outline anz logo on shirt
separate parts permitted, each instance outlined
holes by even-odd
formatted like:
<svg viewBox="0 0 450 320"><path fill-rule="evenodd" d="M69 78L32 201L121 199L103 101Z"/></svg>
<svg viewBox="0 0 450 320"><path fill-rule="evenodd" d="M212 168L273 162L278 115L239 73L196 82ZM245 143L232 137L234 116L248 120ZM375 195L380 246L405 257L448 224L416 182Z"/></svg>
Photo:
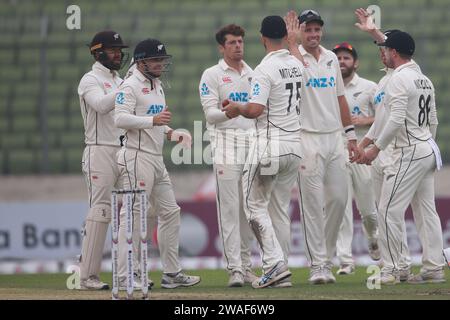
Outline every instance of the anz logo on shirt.
<svg viewBox="0 0 450 320"><path fill-rule="evenodd" d="M159 114L164 108L164 106L163 105L159 105L153 104L154 105L150 105L146 113L146 114L153 115Z"/></svg>
<svg viewBox="0 0 450 320"><path fill-rule="evenodd" d="M374 101L374 105L378 105L383 99L385 95L385 91L384 93L383 91L379 93L375 96Z"/></svg>
<svg viewBox="0 0 450 320"><path fill-rule="evenodd" d="M306 87L319 88L331 88L336 86L335 79L334 77L330 77L330 78L325 77L323 78L310 78L306 85Z"/></svg>
<svg viewBox="0 0 450 320"><path fill-rule="evenodd" d="M228 97L229 100L236 102L248 102L248 93L246 92L231 92Z"/></svg>

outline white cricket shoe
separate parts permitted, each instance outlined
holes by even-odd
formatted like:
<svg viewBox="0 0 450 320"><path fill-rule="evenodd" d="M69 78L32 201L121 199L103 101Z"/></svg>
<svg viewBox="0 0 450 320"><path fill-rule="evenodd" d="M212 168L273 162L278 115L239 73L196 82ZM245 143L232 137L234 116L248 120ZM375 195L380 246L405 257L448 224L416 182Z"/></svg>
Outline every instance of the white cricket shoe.
<svg viewBox="0 0 450 320"><path fill-rule="evenodd" d="M97 276L90 276L88 279L80 281L80 290L107 290L109 289L109 285L108 284L101 281L99 279Z"/></svg>
<svg viewBox="0 0 450 320"><path fill-rule="evenodd" d="M161 281L161 287L167 289L173 289L181 286L182 287L188 287L193 286L197 284L202 280L199 276L195 276L187 275L181 271L173 275L171 275L164 273L162 278Z"/></svg>
<svg viewBox="0 0 450 320"><path fill-rule="evenodd" d="M381 255L377 239L373 239L375 240L370 240L368 247L368 251L370 256L372 259L372 260L377 261L381 259Z"/></svg>
<svg viewBox="0 0 450 320"><path fill-rule="evenodd" d="M355 268L353 264L342 264L338 270L337 270L336 274L339 275L349 275L354 274L355 270Z"/></svg>
<svg viewBox="0 0 450 320"><path fill-rule="evenodd" d="M290 276L276 282L269 286L271 288L288 288L292 287L291 276Z"/></svg>
<svg viewBox="0 0 450 320"><path fill-rule="evenodd" d="M250 283L250 284L254 282L259 277L250 269L246 269L244 275L244 282L246 283Z"/></svg>
<svg viewBox="0 0 450 320"><path fill-rule="evenodd" d="M324 273L321 267L319 266L315 266L311 268L310 271L309 283L314 285L319 284L324 284L327 282L327 278L326 278Z"/></svg>
<svg viewBox="0 0 450 320"><path fill-rule="evenodd" d="M445 277L444 270L440 269L440 270L429 271L421 272L415 275L411 275L407 281L408 283L413 284L437 283L445 283L446 281Z"/></svg>
<svg viewBox="0 0 450 320"><path fill-rule="evenodd" d="M326 280L326 283L336 283L336 279L332 273L332 265L330 264L326 264L322 269L323 274Z"/></svg>
<svg viewBox="0 0 450 320"><path fill-rule="evenodd" d="M411 276L411 271L410 267L406 268L403 268L398 271L399 275L399 278L400 282L404 282L408 280Z"/></svg>
<svg viewBox="0 0 450 320"><path fill-rule="evenodd" d="M292 275L284 261L279 261L276 265L260 278L258 278L252 283L252 287L256 289L263 288L267 287L288 277Z"/></svg>
<svg viewBox="0 0 450 320"><path fill-rule="evenodd" d="M244 275L239 271L233 271L230 276L229 279L228 283L228 287L242 287L244 284Z"/></svg>
<svg viewBox="0 0 450 320"><path fill-rule="evenodd" d="M400 283L400 279L398 271L395 271L391 270L389 271L381 271L380 282L381 285L394 285Z"/></svg>

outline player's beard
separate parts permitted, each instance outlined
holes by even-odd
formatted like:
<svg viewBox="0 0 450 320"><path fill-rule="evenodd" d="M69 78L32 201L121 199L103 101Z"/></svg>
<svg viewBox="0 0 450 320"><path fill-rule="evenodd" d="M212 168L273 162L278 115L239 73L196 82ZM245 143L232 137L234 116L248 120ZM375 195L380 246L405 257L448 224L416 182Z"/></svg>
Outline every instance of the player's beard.
<svg viewBox="0 0 450 320"><path fill-rule="evenodd" d="M347 67L345 65L343 69L341 69L342 76L344 79L350 77L355 70L353 66L351 67Z"/></svg>

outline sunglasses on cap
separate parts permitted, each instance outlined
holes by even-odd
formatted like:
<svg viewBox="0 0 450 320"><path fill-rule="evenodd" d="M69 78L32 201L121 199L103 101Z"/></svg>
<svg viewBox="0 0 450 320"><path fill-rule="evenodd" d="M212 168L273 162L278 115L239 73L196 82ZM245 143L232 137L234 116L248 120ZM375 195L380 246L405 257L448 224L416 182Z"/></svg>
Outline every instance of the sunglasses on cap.
<svg viewBox="0 0 450 320"><path fill-rule="evenodd" d="M337 45L332 49L335 50L342 49L346 49L350 51L353 51L354 50L352 46L348 43L342 43Z"/></svg>

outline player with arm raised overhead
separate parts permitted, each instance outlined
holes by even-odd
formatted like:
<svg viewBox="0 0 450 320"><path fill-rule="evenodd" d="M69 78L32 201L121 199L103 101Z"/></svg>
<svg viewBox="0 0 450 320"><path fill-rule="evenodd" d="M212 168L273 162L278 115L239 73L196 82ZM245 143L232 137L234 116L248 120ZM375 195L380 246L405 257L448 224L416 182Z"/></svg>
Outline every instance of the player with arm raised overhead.
<svg viewBox="0 0 450 320"><path fill-rule="evenodd" d="M386 178L383 185L379 209L386 231L381 252L383 263L381 284L395 284L399 282L399 273L402 255L404 215L409 203L416 203L418 209L413 215L423 248L422 265L420 273L409 278L408 283L434 283L445 282L442 234L441 223L435 207L434 192L434 174L442 165L439 149L434 140L438 123L436 112L434 85L411 59L415 51L415 42L408 33L399 31L388 35L386 40L378 45L385 48L386 65L395 70L386 87L385 106L388 119L373 147L366 150L359 161L369 164L385 149L393 142L394 173Z"/></svg>
<svg viewBox="0 0 450 320"><path fill-rule="evenodd" d="M380 59L385 67L381 71L385 73L379 82L373 97L373 103L375 111L375 119L370 129L365 136L359 143L360 150L363 150L377 140L384 126L387 122L385 107L385 97L386 87L395 70L386 66L385 47L379 47ZM377 158L371 164L371 168L375 197L378 209L379 206L383 181L395 174L395 168L392 166L394 161L392 156L393 142L384 150L380 151ZM369 34L373 38L375 43L382 43L392 33L400 31L395 29L387 30L382 33L377 28L370 17L369 13L364 9L360 8L354 12L359 22L355 24L357 28ZM411 259L407 239L406 225L403 223L402 230L402 234L403 241L401 253L401 259L399 262L399 278L401 282L407 281L411 272ZM378 212L378 223L379 239L386 238L386 228L381 212ZM420 208L419 204L413 201L411 204L413 214L417 213ZM381 281L389 280L390 276L389 274L382 273ZM388 250L384 247L384 241L377 241L381 250Z"/></svg>
<svg viewBox="0 0 450 320"><path fill-rule="evenodd" d="M334 283L336 280L331 271L333 258L336 251L336 244L339 228L342 222L348 195L346 163L348 157L345 153L342 135L343 127L347 138L347 146L352 162L358 157L355 129L352 123L347 101L345 97L344 85L338 59L334 53L320 45L323 33L324 22L319 14L313 10L305 10L298 17L298 23L293 18L296 12L289 12L286 18L288 22L289 38L289 49L292 54L307 65L305 69L304 84L302 88L302 106L300 115L301 131L301 145L303 154L298 177L299 191L299 201L304 231L306 254L311 267L309 281L312 284ZM300 39L301 45L297 45Z"/></svg>

